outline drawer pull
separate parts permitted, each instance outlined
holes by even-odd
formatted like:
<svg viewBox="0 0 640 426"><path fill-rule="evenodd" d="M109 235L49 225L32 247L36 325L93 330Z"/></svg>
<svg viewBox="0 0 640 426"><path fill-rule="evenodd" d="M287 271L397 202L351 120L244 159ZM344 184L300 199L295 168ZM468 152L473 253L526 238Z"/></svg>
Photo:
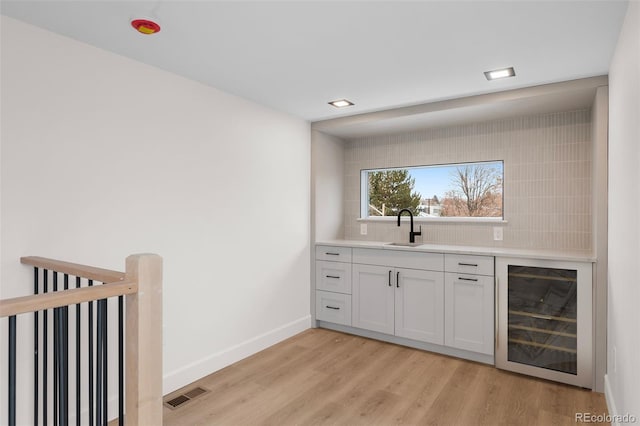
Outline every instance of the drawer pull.
<svg viewBox="0 0 640 426"><path fill-rule="evenodd" d="M500 315L499 313L501 308L499 300L500 289L499 284L499 278L495 276L495 287L494 291L495 297L495 316L494 320L495 324L495 347L497 352L499 346L499 329Z"/></svg>
<svg viewBox="0 0 640 426"><path fill-rule="evenodd" d="M341 254L337 253L329 252L325 252L325 255L339 256Z"/></svg>
<svg viewBox="0 0 640 426"><path fill-rule="evenodd" d="M336 279L340 279L340 276L326 275L326 278Z"/></svg>
<svg viewBox="0 0 640 426"><path fill-rule="evenodd" d="M477 264L465 263L459 262L458 265L461 266L467 266L478 267L478 265Z"/></svg>
<svg viewBox="0 0 640 426"><path fill-rule="evenodd" d="M341 308L337 307L326 305L326 308L335 310L339 310Z"/></svg>
<svg viewBox="0 0 640 426"><path fill-rule="evenodd" d="M470 278L458 277L458 280L471 281L476 282L479 280L476 278Z"/></svg>

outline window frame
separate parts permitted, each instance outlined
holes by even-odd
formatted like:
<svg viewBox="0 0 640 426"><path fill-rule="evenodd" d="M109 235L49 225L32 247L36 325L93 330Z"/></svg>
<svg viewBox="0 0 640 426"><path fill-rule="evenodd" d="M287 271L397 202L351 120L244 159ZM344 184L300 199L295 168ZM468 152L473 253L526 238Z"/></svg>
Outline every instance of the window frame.
<svg viewBox="0 0 640 426"><path fill-rule="evenodd" d="M507 223L505 216L504 193L505 182L504 175L504 160L484 160L480 161L475 161L448 163L444 163L421 165L363 169L360 170L360 216L357 220L361 222L384 222L397 220L395 216L368 216L369 208L369 181L367 173L379 171L408 170L421 168L442 167L446 167L475 164L501 163L502 167L502 190L501 194L502 202L502 215L494 217L453 216L442 216L438 217L420 216L414 216L414 221L427 222L456 222L463 223L467 222L480 223Z"/></svg>

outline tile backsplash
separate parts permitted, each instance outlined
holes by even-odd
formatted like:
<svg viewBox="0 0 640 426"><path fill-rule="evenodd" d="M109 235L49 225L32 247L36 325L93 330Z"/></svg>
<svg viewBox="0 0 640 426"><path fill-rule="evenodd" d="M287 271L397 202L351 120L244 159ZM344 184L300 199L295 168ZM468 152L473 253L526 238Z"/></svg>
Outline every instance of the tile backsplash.
<svg viewBox="0 0 640 426"><path fill-rule="evenodd" d="M364 169L497 160L504 160L504 218L508 223L498 224L440 222L422 223L422 242L430 243L536 249L553 249L590 252L592 248L592 160L591 115L588 109L574 111L551 113L396 134L366 137L349 140L345 145L345 209L344 230L346 239L360 240L403 241L408 239L408 223L397 228L396 223L367 222L368 235L360 235L360 172ZM493 226L503 227L503 241L493 241Z"/></svg>

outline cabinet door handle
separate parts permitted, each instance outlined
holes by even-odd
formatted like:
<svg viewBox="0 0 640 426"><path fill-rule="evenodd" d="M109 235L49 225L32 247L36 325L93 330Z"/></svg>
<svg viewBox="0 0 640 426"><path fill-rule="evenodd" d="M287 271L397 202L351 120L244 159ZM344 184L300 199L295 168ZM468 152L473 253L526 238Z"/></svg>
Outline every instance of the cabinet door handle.
<svg viewBox="0 0 640 426"><path fill-rule="evenodd" d="M325 252L325 255L339 256L341 254L337 253L329 252Z"/></svg>
<svg viewBox="0 0 640 426"><path fill-rule="evenodd" d="M341 276L326 275L326 278L339 279L340 277Z"/></svg>
<svg viewBox="0 0 640 426"><path fill-rule="evenodd" d="M476 278L470 278L458 277L458 280L471 281L476 282L479 280Z"/></svg>
<svg viewBox="0 0 640 426"><path fill-rule="evenodd" d="M495 282L495 304L494 308L495 312L494 318L495 324L495 346L497 351L499 344L499 322L500 318L499 311L500 307L499 302L499 290L500 292L499 283L499 279L496 275Z"/></svg>
<svg viewBox="0 0 640 426"><path fill-rule="evenodd" d="M396 275L396 286L397 288L401 287L399 285L399 278L400 272L398 271Z"/></svg>
<svg viewBox="0 0 640 426"><path fill-rule="evenodd" d="M477 264L465 263L459 262L458 265L461 266L470 266L475 267L479 266Z"/></svg>
<svg viewBox="0 0 640 426"><path fill-rule="evenodd" d="M392 286L391 277L392 272L390 269L388 272L388 286Z"/></svg>
<svg viewBox="0 0 640 426"><path fill-rule="evenodd" d="M339 310L341 308L337 307L326 305L326 308L335 310Z"/></svg>

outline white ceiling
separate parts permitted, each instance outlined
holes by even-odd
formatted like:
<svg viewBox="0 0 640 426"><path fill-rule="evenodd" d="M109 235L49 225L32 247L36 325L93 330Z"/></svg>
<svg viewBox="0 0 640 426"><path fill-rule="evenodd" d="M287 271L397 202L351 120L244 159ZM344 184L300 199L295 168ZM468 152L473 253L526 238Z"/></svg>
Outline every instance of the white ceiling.
<svg viewBox="0 0 640 426"><path fill-rule="evenodd" d="M256 2L236 1L3 1L0 6L3 14L158 67L288 113L313 121L427 102L607 74L627 5L626 1L415 1L411 2L351 1L260 1ZM130 27L129 20L141 16L154 18L162 25L162 32L152 36L141 36ZM513 65L517 74L516 78L487 82L482 72ZM339 111L326 103L337 98L347 98L357 105Z"/></svg>

